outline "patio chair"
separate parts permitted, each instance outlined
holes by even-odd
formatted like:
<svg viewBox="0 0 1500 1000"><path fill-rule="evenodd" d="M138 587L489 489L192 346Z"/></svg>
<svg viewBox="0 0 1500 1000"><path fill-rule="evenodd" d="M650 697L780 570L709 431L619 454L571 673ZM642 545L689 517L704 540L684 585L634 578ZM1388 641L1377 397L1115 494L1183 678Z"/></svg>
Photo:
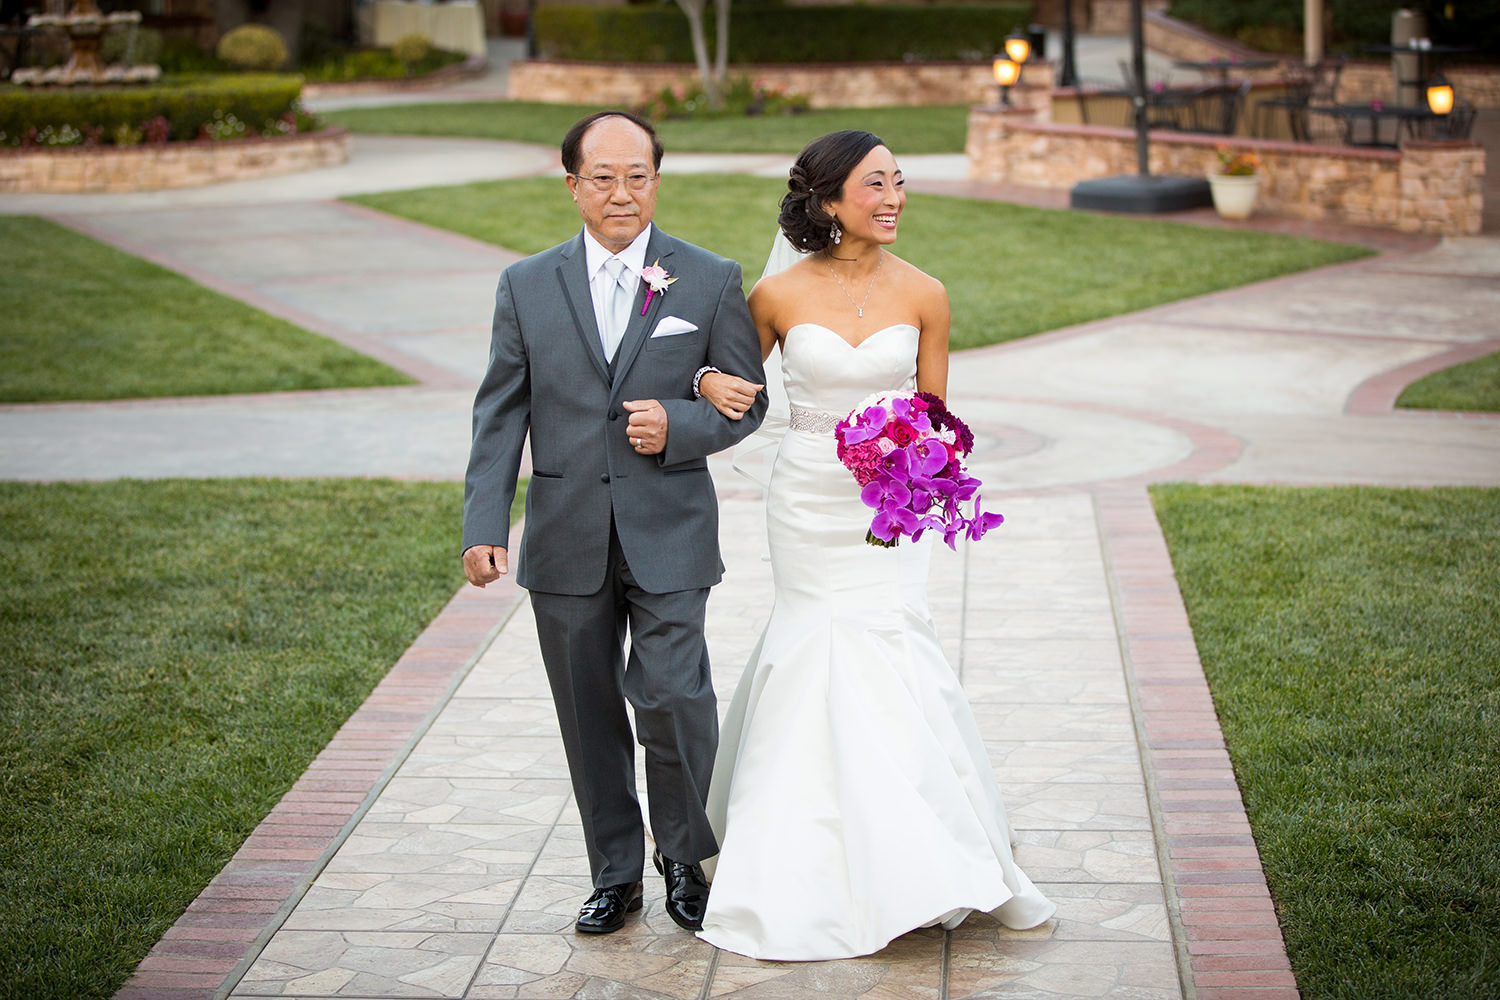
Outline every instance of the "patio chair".
<svg viewBox="0 0 1500 1000"><path fill-rule="evenodd" d="M1338 84L1346 59L1340 56L1321 59L1315 66L1309 67L1299 64L1289 64L1283 78L1287 91L1281 96L1264 99L1257 104L1252 131L1258 136L1266 137L1269 125L1278 111L1286 113L1288 126L1294 140L1307 142L1312 140L1307 109L1310 104L1332 104L1336 102Z"/></svg>
<svg viewBox="0 0 1500 1000"><path fill-rule="evenodd" d="M1251 87L1251 80L1245 80L1203 87L1193 93L1190 103L1190 123L1187 130L1203 133L1230 135L1234 134L1247 95Z"/></svg>
<svg viewBox="0 0 1500 1000"><path fill-rule="evenodd" d="M1450 113L1445 116L1406 120L1407 132L1410 138L1450 140L1466 139L1470 137L1477 110L1468 99L1459 98Z"/></svg>

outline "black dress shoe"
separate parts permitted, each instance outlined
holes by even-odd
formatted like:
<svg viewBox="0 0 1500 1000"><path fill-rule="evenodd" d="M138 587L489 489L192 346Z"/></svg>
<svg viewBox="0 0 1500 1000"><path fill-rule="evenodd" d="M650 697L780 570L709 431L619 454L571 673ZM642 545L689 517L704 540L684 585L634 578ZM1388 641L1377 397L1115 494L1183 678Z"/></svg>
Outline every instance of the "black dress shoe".
<svg viewBox="0 0 1500 1000"><path fill-rule="evenodd" d="M596 889L581 909L575 928L580 933L611 933L623 926L627 913L640 910L642 906L643 886L641 882L632 882Z"/></svg>
<svg viewBox="0 0 1500 1000"><path fill-rule="evenodd" d="M702 929L709 891L707 880L699 864L674 861L666 858L657 849L653 856L656 870L664 876L667 894L665 904L667 912L680 927L690 931L697 931Z"/></svg>

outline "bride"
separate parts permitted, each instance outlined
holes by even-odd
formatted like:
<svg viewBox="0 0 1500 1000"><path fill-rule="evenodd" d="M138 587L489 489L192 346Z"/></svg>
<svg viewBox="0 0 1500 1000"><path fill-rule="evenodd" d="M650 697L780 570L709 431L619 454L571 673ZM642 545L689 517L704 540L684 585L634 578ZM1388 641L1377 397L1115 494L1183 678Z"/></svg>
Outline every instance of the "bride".
<svg viewBox="0 0 1500 1000"><path fill-rule="evenodd" d="M801 259L757 283L748 299L766 357L779 346L791 421L772 468L766 506L776 600L769 621L727 711L707 805L720 845L701 937L718 947L758 959L823 960L871 954L915 927L956 927L973 910L991 911L1009 928L1030 928L1047 920L1056 910L1014 863L1005 811L971 708L941 649L925 600L931 535L887 549L866 544L871 512L835 451L833 428L862 398L881 390L917 390L947 395L949 308L944 285L889 252L906 199L896 159L879 138L863 131L843 131L814 140L793 165L778 223ZM745 410L758 387L728 374L707 373L698 390L729 416Z"/></svg>

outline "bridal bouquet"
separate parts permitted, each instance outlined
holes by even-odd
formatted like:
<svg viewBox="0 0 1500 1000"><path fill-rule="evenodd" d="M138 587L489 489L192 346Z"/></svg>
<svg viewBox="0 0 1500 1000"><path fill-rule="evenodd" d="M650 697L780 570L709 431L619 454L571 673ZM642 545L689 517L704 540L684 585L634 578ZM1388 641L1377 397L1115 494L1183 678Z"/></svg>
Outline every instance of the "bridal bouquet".
<svg viewBox="0 0 1500 1000"><path fill-rule="evenodd" d="M838 457L862 487L862 501L876 512L866 539L871 545L894 546L904 534L918 540L926 530L941 531L951 549L959 534L976 541L1004 520L1002 514L981 512L977 493L982 481L966 472L962 460L973 448L973 435L965 423L947 409L942 399L932 393L879 393L861 402L835 429ZM974 514L966 517L960 504L974 497Z"/></svg>

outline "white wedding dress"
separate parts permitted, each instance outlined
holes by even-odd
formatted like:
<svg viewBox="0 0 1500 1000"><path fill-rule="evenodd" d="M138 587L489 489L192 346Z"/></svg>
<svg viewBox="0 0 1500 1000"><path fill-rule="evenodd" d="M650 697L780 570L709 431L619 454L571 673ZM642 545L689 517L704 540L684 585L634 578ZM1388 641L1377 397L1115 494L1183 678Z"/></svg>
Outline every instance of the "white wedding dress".
<svg viewBox="0 0 1500 1000"><path fill-rule="evenodd" d="M723 726L707 809L720 842L702 937L717 947L758 959L821 960L871 954L912 929L940 923L953 928L974 910L993 911L1006 926L1023 929L1043 923L1056 909L1013 862L1005 809L970 707L940 645L925 600L931 537L888 549L864 541L873 512L861 502L857 483L838 460L831 426L873 391L914 388L919 330L909 325L891 325L854 347L826 327L803 323L787 330L781 366L793 419L773 465L766 506L776 601L764 634L735 692Z"/></svg>

